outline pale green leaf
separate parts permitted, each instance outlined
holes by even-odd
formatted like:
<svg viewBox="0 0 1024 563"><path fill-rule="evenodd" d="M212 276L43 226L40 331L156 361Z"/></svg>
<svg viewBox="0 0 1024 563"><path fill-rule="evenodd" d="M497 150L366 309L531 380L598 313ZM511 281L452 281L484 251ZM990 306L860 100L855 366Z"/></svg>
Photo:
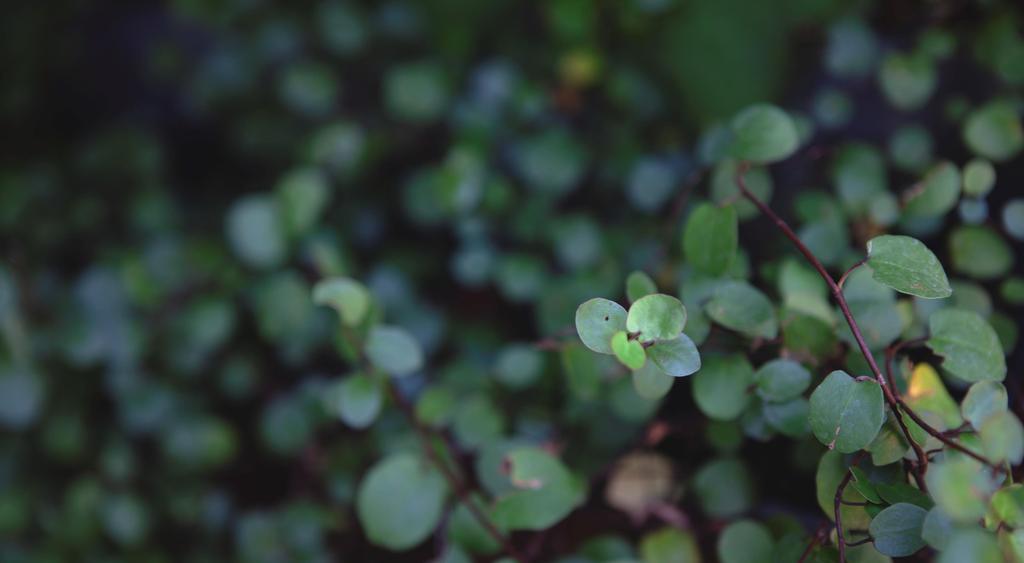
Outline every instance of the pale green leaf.
<svg viewBox="0 0 1024 563"><path fill-rule="evenodd" d="M392 455L378 462L369 471L360 484L356 497L356 510L366 536L374 544L393 550L403 550L411 548L429 537L440 522L447 489L444 479L436 469L414 455L401 453Z"/></svg>
<svg viewBox="0 0 1024 563"><path fill-rule="evenodd" d="M686 322L686 310L682 303L676 298L665 294L653 294L642 297L631 305L626 320L626 329L632 333L639 333L638 340L645 342L656 340L667 340L676 338L682 331Z"/></svg>
<svg viewBox="0 0 1024 563"><path fill-rule="evenodd" d="M930 336L926 343L933 352L944 358L942 367L959 378L969 382L988 380L1002 381L1006 375L1006 364L1001 343L993 328L977 313L959 309L946 308L933 313L929 319Z"/></svg>
<svg viewBox="0 0 1024 563"><path fill-rule="evenodd" d="M738 244L738 221L735 208L731 205L721 206L709 203L700 204L689 216L683 234L683 247L685 258L694 268L714 276L722 275L728 270L735 257Z"/></svg>
<svg viewBox="0 0 1024 563"><path fill-rule="evenodd" d="M633 370L637 370L644 366L646 359L646 353L642 344L638 341L634 339L630 339L626 332L620 331L613 335L611 342L611 348L616 358L625 366Z"/></svg>
<svg viewBox="0 0 1024 563"><path fill-rule="evenodd" d="M898 503L887 507L872 519L869 529L875 548L883 554L892 557L904 557L915 553L926 545L922 537L922 528L927 513L925 509L915 505L906 503Z"/></svg>
<svg viewBox="0 0 1024 563"><path fill-rule="evenodd" d="M768 104L758 104L749 107L739 113L732 121L733 138L732 155L740 159L760 163L769 163L785 159L797 150L799 143L799 136L793 120L785 111Z"/></svg>
<svg viewBox="0 0 1024 563"><path fill-rule="evenodd" d="M365 345L365 353L370 362L380 370L397 377L409 375L421 369L424 361L423 351L419 343L406 331L398 327L383 325L379 325L372 328L369 333Z"/></svg>
<svg viewBox="0 0 1024 563"><path fill-rule="evenodd" d="M857 380L842 371L834 371L815 389L810 398L809 422L815 437L823 444L842 453L851 453L867 447L877 435L885 419L884 405L882 391L877 382L870 380Z"/></svg>
<svg viewBox="0 0 1024 563"><path fill-rule="evenodd" d="M882 235L872 239L867 243L868 265L872 270L874 279L900 292L928 299L935 299L948 297L953 293L942 265L932 251L919 240L906 236Z"/></svg>
<svg viewBox="0 0 1024 563"><path fill-rule="evenodd" d="M754 338L774 339L778 333L778 322L773 304L764 294L746 282L736 281L728 281L719 285L705 308L712 320L725 327Z"/></svg>
<svg viewBox="0 0 1024 563"><path fill-rule="evenodd" d="M576 311L575 322L577 332L585 346L594 351L603 354L612 354L611 341L612 336L617 332L625 330L627 313L625 309L617 303L603 298L593 298L581 304Z"/></svg>
<svg viewBox="0 0 1024 563"><path fill-rule="evenodd" d="M357 281L347 277L340 277L322 280L315 285L313 291L313 300L316 304L330 306L337 311L342 321L348 326L355 326L362 322L371 307L371 295L364 285Z"/></svg>
<svg viewBox="0 0 1024 563"><path fill-rule="evenodd" d="M659 370L670 376L681 377L690 375L698 371L701 366L701 359L696 346L686 334L681 334L674 339L658 341L646 349L647 356Z"/></svg>

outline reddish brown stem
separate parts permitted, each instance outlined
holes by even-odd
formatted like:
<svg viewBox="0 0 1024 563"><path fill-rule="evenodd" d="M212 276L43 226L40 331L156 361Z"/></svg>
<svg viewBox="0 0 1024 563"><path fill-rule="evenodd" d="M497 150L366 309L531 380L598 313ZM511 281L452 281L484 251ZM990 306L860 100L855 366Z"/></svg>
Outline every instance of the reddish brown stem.
<svg viewBox="0 0 1024 563"><path fill-rule="evenodd" d="M739 167L736 178L738 187L745 197L753 203L766 217L770 218L814 268L825 281L838 304L861 352L865 358L876 380L882 389L884 396L892 411L897 422L909 443L914 443L912 438L899 410L897 400L874 358L849 307L841 288L829 273L821 262L781 217L752 193L747 186L743 177L749 165L744 164ZM927 464L927 458L917 447L914 452L919 458L919 463Z"/></svg>
<svg viewBox="0 0 1024 563"><path fill-rule="evenodd" d="M839 559L840 563L846 563L846 556L845 552L846 544L842 527L841 510L843 503L842 499L845 489L849 484L853 477L852 467L857 466L866 453L862 450L854 458L850 466L847 470L837 489L834 499L834 514L837 536L837 544L839 552Z"/></svg>
<svg viewBox="0 0 1024 563"><path fill-rule="evenodd" d="M425 454L440 471L452 490L462 503L468 508L475 518L485 529L503 548L509 556L520 563L526 563L527 559L514 547L508 537L498 529L496 525L475 501L462 480L437 453L432 444L432 432L417 418L411 405L400 393L390 380L387 387L389 395L403 413L418 435ZM453 451L446 437L441 435L447 450Z"/></svg>
<svg viewBox="0 0 1024 563"><path fill-rule="evenodd" d="M433 432L418 419L412 406L401 394L392 381L388 380L386 387L388 394L404 415L417 434L423 451L432 464L436 466L456 496L468 509L481 526L493 537L510 557L519 563L527 563L528 559L521 554L472 497L470 492L460 477L438 455L432 444ZM360 362L369 369L369 363L357 336L350 327L342 325L343 338L358 352ZM448 451L453 453L455 449L443 433L438 433Z"/></svg>

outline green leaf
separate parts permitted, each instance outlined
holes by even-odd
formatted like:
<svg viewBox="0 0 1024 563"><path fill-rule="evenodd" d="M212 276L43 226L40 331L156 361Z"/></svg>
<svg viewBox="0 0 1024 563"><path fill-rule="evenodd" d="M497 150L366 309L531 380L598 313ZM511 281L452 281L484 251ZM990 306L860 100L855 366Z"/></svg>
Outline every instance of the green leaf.
<svg viewBox="0 0 1024 563"><path fill-rule="evenodd" d="M978 462L965 456L949 456L931 464L926 474L926 482L928 490L937 505L954 521L964 523L974 522L985 515L990 495L998 488L997 480Z"/></svg>
<svg viewBox="0 0 1024 563"><path fill-rule="evenodd" d="M991 500L991 507L994 514L1000 522L1005 524L1010 527L1017 528L1024 526L1024 485L1020 484L1014 484L1003 488L994 493Z"/></svg>
<svg viewBox="0 0 1024 563"><path fill-rule="evenodd" d="M710 203L703 203L695 208L687 220L683 235L683 249L686 260L696 269L715 276L723 275L730 267L735 257L738 244L738 221L736 211L732 205L720 206Z"/></svg>
<svg viewBox="0 0 1024 563"><path fill-rule="evenodd" d="M969 528L954 531L949 538L945 548L936 559L936 563L1006 563L995 535L988 531L978 528Z"/></svg>
<svg viewBox="0 0 1024 563"><path fill-rule="evenodd" d="M879 69L879 83L882 91L890 103L898 109L907 111L917 109L923 106L931 96L936 87L937 79L934 62L928 57L918 53L908 54L893 53L887 56Z"/></svg>
<svg viewBox="0 0 1024 563"><path fill-rule="evenodd" d="M922 525L921 537L930 546L940 551L944 549L954 528L954 524L946 514L938 507L933 507L927 514Z"/></svg>
<svg viewBox="0 0 1024 563"><path fill-rule="evenodd" d="M935 255L920 241L914 238L905 236L883 235L872 239L867 243L868 265L872 270L874 279L900 292L928 299L936 299L948 297L953 294L948 279L941 264Z"/></svg>
<svg viewBox="0 0 1024 563"><path fill-rule="evenodd" d="M969 148L979 156L1000 162L1010 159L1018 153L1024 145L1024 130L1022 130L1020 119L1012 102L997 100L988 103L972 111L964 122L963 133L964 139Z"/></svg>
<svg viewBox="0 0 1024 563"><path fill-rule="evenodd" d="M720 206L731 202L736 211L739 220L743 221L755 217L760 213L754 204L742 196L736 182L736 175L739 164L736 160L731 158L723 160L716 165L712 174L710 184L712 200ZM773 181L766 169L762 167L752 167L745 174L745 181L750 192L762 202L769 203L773 192Z"/></svg>
<svg viewBox="0 0 1024 563"><path fill-rule="evenodd" d="M646 349L646 354L657 368L665 374L675 377L682 377L690 375L698 371L701 367L701 359L696 346L686 334L681 334L674 339L658 341Z"/></svg>
<svg viewBox="0 0 1024 563"><path fill-rule="evenodd" d="M983 198L991 191L995 184L996 180L996 171L992 164L987 160L979 158L974 158L965 165L963 172L963 191L965 195L976 198Z"/></svg>
<svg viewBox="0 0 1024 563"><path fill-rule="evenodd" d="M954 429L960 426L963 422L957 403L950 395L936 370L927 363L920 363L915 366L909 378L904 399L909 406L918 413L924 415L934 415L948 429Z"/></svg>
<svg viewBox="0 0 1024 563"><path fill-rule="evenodd" d="M627 313L625 309L617 303L603 298L593 298L581 304L576 311L575 320L577 333L586 347L601 354L612 354L611 341L613 335L617 332L625 330Z"/></svg>
<svg viewBox="0 0 1024 563"><path fill-rule="evenodd" d="M928 494L913 486L906 483L897 482L895 483L877 483L876 489L882 499L888 504L907 503L915 505L927 510L931 509L934 505L934 503Z"/></svg>
<svg viewBox="0 0 1024 563"><path fill-rule="evenodd" d="M1001 343L993 328L977 313L958 309L947 308L934 312L929 319L930 336L926 344L933 352L944 358L942 367L960 379L970 382L989 380L1002 381L1006 375L1006 363Z"/></svg>
<svg viewBox="0 0 1024 563"><path fill-rule="evenodd" d="M810 385L811 373L799 363L788 359L776 359L762 365L754 375L758 395L767 402L784 402L799 396Z"/></svg>
<svg viewBox="0 0 1024 563"><path fill-rule="evenodd" d="M738 114L731 122L734 138L731 154L740 159L760 163L769 163L782 160L790 156L797 150L799 143L799 136L794 122L786 112L770 104L758 104L749 107Z"/></svg>
<svg viewBox="0 0 1024 563"><path fill-rule="evenodd" d="M1007 410L1008 406L1008 392L1001 382L988 380L974 383L969 389L962 402L961 407L962 416L977 430L981 428L986 419L994 415Z"/></svg>
<svg viewBox="0 0 1024 563"><path fill-rule="evenodd" d="M529 344L513 344L503 348L495 361L495 374L498 380L509 387L519 389L530 386L541 374L544 366L544 356L538 349Z"/></svg>
<svg viewBox="0 0 1024 563"><path fill-rule="evenodd" d="M738 418L750 401L748 389L753 382L753 370L745 357L738 355L708 357L701 370L694 376L692 391L697 406L710 418L717 420L732 420Z"/></svg>
<svg viewBox="0 0 1024 563"><path fill-rule="evenodd" d="M867 449L871 454L872 463L877 466L884 466L901 460L909 450L910 446L890 411L887 414L887 418L879 433Z"/></svg>
<svg viewBox="0 0 1024 563"><path fill-rule="evenodd" d="M774 339L778 333L778 323L773 304L764 294L746 282L736 281L728 281L719 285L705 309L710 318L721 325L753 338Z"/></svg>
<svg viewBox="0 0 1024 563"><path fill-rule="evenodd" d="M233 251L246 265L260 269L270 269L281 265L287 257L287 247L285 230L276 199L263 195L250 195L236 201L231 207L227 215L226 234Z"/></svg>
<svg viewBox="0 0 1024 563"><path fill-rule="evenodd" d="M842 371L834 371L815 389L810 398L809 422L815 437L823 444L842 453L851 453L867 447L877 435L885 419L885 415L882 391L879 385L873 380L857 380Z"/></svg>
<svg viewBox="0 0 1024 563"><path fill-rule="evenodd" d="M637 370L644 366L646 358L646 353L642 344L638 341L634 339L630 339L627 333L623 331L619 331L611 338L611 347L614 354L621 363L632 370Z"/></svg>
<svg viewBox="0 0 1024 563"><path fill-rule="evenodd" d="M533 447L521 447L510 451L505 458L505 466L514 491L497 498L492 514L497 525L510 530L541 530L552 526L564 518L585 500L586 484L567 469L562 462L541 449Z"/></svg>
<svg viewBox="0 0 1024 563"><path fill-rule="evenodd" d="M315 285L313 291L313 300L316 304L329 306L337 311L343 323L348 326L355 326L361 323L370 309L371 303L371 295L364 285L353 279L344 277L322 280Z"/></svg>
<svg viewBox="0 0 1024 563"><path fill-rule="evenodd" d="M693 487L704 513L714 518L729 518L747 511L753 503L753 488L750 473L740 460L731 458L720 458L703 465L694 477Z"/></svg>
<svg viewBox="0 0 1024 563"><path fill-rule="evenodd" d="M393 550L403 550L411 548L429 537L439 523L442 516L447 489L444 479L436 469L414 455L398 453L377 462L369 471L359 486L356 498L356 510L366 536L373 544Z"/></svg>
<svg viewBox="0 0 1024 563"><path fill-rule="evenodd" d="M657 288L655 283L648 274L642 271L634 271L626 278L626 291L628 300L632 303L645 296L657 293Z"/></svg>
<svg viewBox="0 0 1024 563"><path fill-rule="evenodd" d="M316 168L300 168L285 175L276 187L276 194L280 205L281 215L288 231L292 236L296 237L306 234L315 227L329 200L330 190L326 176Z"/></svg>
<svg viewBox="0 0 1024 563"><path fill-rule="evenodd" d="M771 534L767 528L761 524L751 520L739 520L728 525L719 536L717 543L717 553L721 563L771 563L773 559L774 541Z"/></svg>
<svg viewBox="0 0 1024 563"><path fill-rule="evenodd" d="M876 504L884 504L874 485L864 470L856 466L851 466L850 471L853 477L850 482L850 486L854 487L869 502Z"/></svg>
<svg viewBox="0 0 1024 563"><path fill-rule="evenodd" d="M825 452L819 461L815 476L816 497L820 508L829 520L834 520L834 500L839 485L849 471L849 459L835 450ZM842 505L841 512L845 528L858 527L867 528L869 518L862 506ZM863 502L867 500L853 487L847 487L843 494L843 500L849 502Z"/></svg>
<svg viewBox="0 0 1024 563"><path fill-rule="evenodd" d="M1024 241L1024 199L1017 198L1007 202L1003 208L1002 217L1005 232L1017 240Z"/></svg>
<svg viewBox="0 0 1024 563"><path fill-rule="evenodd" d="M639 333L639 340L645 342L653 340L667 340L676 338L682 331L686 322L686 310L682 303L676 298L665 294L653 294L642 297L631 305L626 320L626 329L632 333Z"/></svg>
<svg viewBox="0 0 1024 563"><path fill-rule="evenodd" d="M570 389L575 397L583 401L590 401L596 399L600 391L602 374L598 360L602 356L596 356L594 352L578 344L573 343L564 345L561 351L562 366L568 378Z"/></svg>
<svg viewBox="0 0 1024 563"><path fill-rule="evenodd" d="M675 528L666 527L645 535L640 543L640 552L643 563L700 563L701 559L698 543L692 534Z"/></svg>
<svg viewBox="0 0 1024 563"><path fill-rule="evenodd" d="M926 545L922 537L922 527L927 514L926 510L916 505L905 503L898 503L890 506L881 511L871 522L869 529L875 548L883 554L892 557L904 557L915 553Z"/></svg>
<svg viewBox="0 0 1024 563"><path fill-rule="evenodd" d="M368 334L365 346L365 352L370 362L377 368L384 372L397 377L405 376L414 373L422 368L424 360L423 352L419 343L407 332L402 328L386 325L379 325L372 328Z"/></svg>
<svg viewBox="0 0 1024 563"><path fill-rule="evenodd" d="M1009 411L1003 411L992 415L983 423L979 431L983 450L987 458L996 463L1008 462L1012 465L1020 464L1024 457L1024 427L1016 416Z"/></svg>
<svg viewBox="0 0 1024 563"><path fill-rule="evenodd" d="M950 252L954 269L976 279L987 280L999 278L1007 274L1013 266L1014 256L1012 249L1000 235L987 226L964 225L955 229L950 236Z"/></svg>
<svg viewBox="0 0 1024 563"><path fill-rule="evenodd" d="M810 428L808 422L809 402L801 396L785 402L771 402L763 404L763 415L765 420L770 426L784 435L794 438L798 438L809 434Z"/></svg>
<svg viewBox="0 0 1024 563"><path fill-rule="evenodd" d="M380 384L373 378L365 374L358 373L345 378L328 392L325 399L329 410L352 428L364 428L372 424L379 414L383 400Z"/></svg>
<svg viewBox="0 0 1024 563"><path fill-rule="evenodd" d="M632 372L632 381L637 394L647 399L656 400L666 395L670 390L675 379L664 372L660 369L652 362L647 362L639 369Z"/></svg>
<svg viewBox="0 0 1024 563"><path fill-rule="evenodd" d="M909 189L904 195L905 206L903 212L903 216L908 218L939 217L954 209L960 197L961 183L960 173L957 167L952 163L945 161L937 164L931 168L920 182Z"/></svg>

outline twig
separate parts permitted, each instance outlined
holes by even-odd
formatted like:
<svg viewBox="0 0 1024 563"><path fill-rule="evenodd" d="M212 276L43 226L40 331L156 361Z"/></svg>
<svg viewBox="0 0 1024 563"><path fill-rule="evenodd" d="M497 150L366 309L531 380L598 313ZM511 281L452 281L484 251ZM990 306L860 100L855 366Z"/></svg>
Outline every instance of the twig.
<svg viewBox="0 0 1024 563"><path fill-rule="evenodd" d="M498 542L510 557L520 563L526 563L530 561L518 551L507 536L502 532L470 495L470 492L460 477L438 455L432 444L432 431L419 420L412 406L401 394L392 381L388 380L386 387L388 394L403 413L418 435L421 447L427 457L438 469L454 493L486 531ZM349 326L342 325L343 338L351 345L358 355L361 363L370 365L366 357L356 335ZM440 433L440 437L449 453L456 451L444 434Z"/></svg>
<svg viewBox="0 0 1024 563"><path fill-rule="evenodd" d="M744 175L749 166L745 163L740 165L736 177L737 185L745 197L749 200L783 232L826 282L839 306L851 331L876 380L882 389L886 400L908 442L914 442L897 406L897 400L874 358L849 307L841 288L832 277L821 262L781 217L752 193L747 187ZM919 456L919 463L927 463L927 459L919 448L915 448L915 454Z"/></svg>
<svg viewBox="0 0 1024 563"><path fill-rule="evenodd" d="M841 509L843 502L842 498L845 490L853 477L852 467L857 466L867 452L861 451L854 458L850 466L847 470L837 489L834 499L834 516L836 525L837 541L840 563L846 563L845 551L846 545L842 526Z"/></svg>
<svg viewBox="0 0 1024 563"><path fill-rule="evenodd" d="M842 289L848 277L858 268L863 265L867 262L868 257L865 257L850 267L840 278L837 284L840 289Z"/></svg>
<svg viewBox="0 0 1024 563"><path fill-rule="evenodd" d="M797 563L804 563L813 551L816 546L820 544L824 537L828 526L824 523L815 533L810 542L797 561Z"/></svg>

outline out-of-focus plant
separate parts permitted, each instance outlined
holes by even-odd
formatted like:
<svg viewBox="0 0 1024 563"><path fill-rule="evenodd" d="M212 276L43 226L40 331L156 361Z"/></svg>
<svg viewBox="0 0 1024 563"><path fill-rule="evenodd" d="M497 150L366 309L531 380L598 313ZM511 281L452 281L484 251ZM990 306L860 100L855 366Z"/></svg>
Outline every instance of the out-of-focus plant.
<svg viewBox="0 0 1024 563"><path fill-rule="evenodd" d="M1019 193L1024 38L1017 6L935 7L935 23L905 32L866 23L889 17L884 5L860 12L840 1L673 0L510 2L324 0L311 6L182 0L97 24L84 7L60 17L32 8L0 25L22 50L1 89L0 112L16 136L0 169L0 429L0 561L493 561L626 562L882 561L907 556L953 562L1023 560L1024 498L1017 483L1024 445L1016 355L1024 283L1019 259L1024 233L1024 200ZM57 97L51 76L83 67L107 80L81 80ZM821 69L802 52L814 36L823 44ZM73 34L44 33L56 19L76 20ZM122 36L133 45L126 60L104 46ZM138 30L161 21L140 46Z"/></svg>

